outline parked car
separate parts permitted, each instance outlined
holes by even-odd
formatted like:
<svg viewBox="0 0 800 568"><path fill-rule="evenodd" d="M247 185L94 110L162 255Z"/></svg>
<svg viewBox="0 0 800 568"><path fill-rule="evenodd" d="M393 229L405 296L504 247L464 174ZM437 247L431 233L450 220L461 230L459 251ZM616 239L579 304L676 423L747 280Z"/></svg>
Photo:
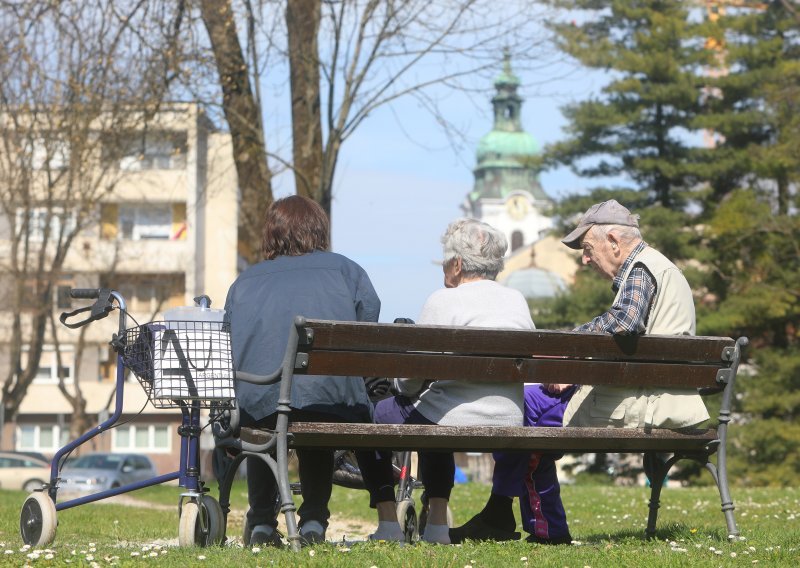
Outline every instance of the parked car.
<svg viewBox="0 0 800 568"><path fill-rule="evenodd" d="M106 453L91 453L69 460L62 470L60 478L59 491L68 492L93 493L119 487L135 482L152 478L157 476L156 468L147 456L140 454Z"/></svg>
<svg viewBox="0 0 800 568"><path fill-rule="evenodd" d="M50 478L50 465L47 460L22 452L0 452L0 489L10 489L31 492L42 487Z"/></svg>

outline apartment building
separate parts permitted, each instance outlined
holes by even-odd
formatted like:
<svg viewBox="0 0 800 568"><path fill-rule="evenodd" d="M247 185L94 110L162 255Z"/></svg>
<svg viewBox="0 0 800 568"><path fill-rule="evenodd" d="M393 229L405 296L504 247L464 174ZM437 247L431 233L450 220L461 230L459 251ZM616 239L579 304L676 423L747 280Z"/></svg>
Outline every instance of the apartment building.
<svg viewBox="0 0 800 568"><path fill-rule="evenodd" d="M54 314L75 309L89 302L69 298L69 287L107 287L121 292L128 302L128 325L162 319L164 310L175 306L192 305L194 296L210 295L214 307L223 307L227 288L237 275L237 180L231 152L230 135L216 131L198 105L181 103L164 106L140 128L116 135L112 164L108 164L111 153L99 149L98 175L111 180L108 191L93 202L92 221L79 231L70 246L52 298ZM55 334L48 328L41 363L14 422L7 422L1 433L0 448L52 454L69 439L69 427L73 408L57 387L59 372L71 393L80 388L89 415L97 422L113 410L117 356L108 344L116 328L116 312L106 319L89 325L83 332L59 326ZM180 440L175 432L181 416L176 409L155 409L132 374L125 384L123 425L95 438L83 451L133 451L150 454L161 473L177 469ZM28 204L25 209L29 218L28 239L33 242L60 228L55 224L72 223L71 215L47 216ZM32 169L66 169L70 153L67 145L63 151L37 154L33 146ZM0 378L10 371L9 343L8 306L0 305ZM10 238L13 225L20 226L19 212L16 219L0 215L0 245Z"/></svg>

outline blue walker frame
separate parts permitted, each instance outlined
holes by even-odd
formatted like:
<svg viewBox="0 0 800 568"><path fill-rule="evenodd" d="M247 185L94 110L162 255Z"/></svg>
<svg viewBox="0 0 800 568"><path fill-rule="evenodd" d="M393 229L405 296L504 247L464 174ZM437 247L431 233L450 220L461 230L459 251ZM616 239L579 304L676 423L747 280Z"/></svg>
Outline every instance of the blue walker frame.
<svg viewBox="0 0 800 568"><path fill-rule="evenodd" d="M200 478L199 448L201 428L200 421L200 405L198 401L179 401L182 421L177 431L181 439L179 470L173 472L58 503L57 498L61 460L71 452L98 435L111 429L121 417L124 403L125 365L123 359L124 340L126 331L127 308L125 300L119 292L108 289L70 289L70 297L78 299L96 299L92 306L61 314L61 322L69 327L76 328L106 317L114 308L115 301L119 310L119 334L114 335L111 343L117 354L116 385L116 400L114 413L106 420L56 452L51 462L49 483L33 493L26 499L20 514L20 533L25 543L34 546L46 546L55 539L56 512L174 480L185 490L179 497L179 544L183 546L219 544L224 538L225 520L218 502L209 495ZM92 314L85 320L71 325L65 321L70 317L90 309ZM184 518L186 498L195 505L188 518ZM209 307L210 301L206 295L194 300L203 307ZM49 503L41 498L45 495Z"/></svg>

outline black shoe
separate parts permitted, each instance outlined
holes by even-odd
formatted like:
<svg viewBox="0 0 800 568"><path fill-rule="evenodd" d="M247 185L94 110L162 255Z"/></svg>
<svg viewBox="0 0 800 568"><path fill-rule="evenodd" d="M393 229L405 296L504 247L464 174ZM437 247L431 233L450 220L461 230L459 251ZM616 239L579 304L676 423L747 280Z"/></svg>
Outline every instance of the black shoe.
<svg viewBox="0 0 800 568"><path fill-rule="evenodd" d="M572 536L568 533L565 535L560 537L548 538L542 538L535 535L530 535L526 538L526 542L530 543L546 545L571 545L572 541Z"/></svg>
<svg viewBox="0 0 800 568"><path fill-rule="evenodd" d="M326 541L325 534L323 531L322 533L310 530L305 532L301 532L300 537L300 541L301 547L305 547L327 542Z"/></svg>
<svg viewBox="0 0 800 568"><path fill-rule="evenodd" d="M283 547L283 543L281 539L281 535L277 529L268 534L260 531L251 533L249 541L249 546L267 546L280 548Z"/></svg>
<svg viewBox="0 0 800 568"><path fill-rule="evenodd" d="M460 527L450 528L449 533L451 544L459 544L465 540L486 541L504 541L519 540L521 536L519 532L508 531L494 527L486 523L480 515L476 515L466 523Z"/></svg>

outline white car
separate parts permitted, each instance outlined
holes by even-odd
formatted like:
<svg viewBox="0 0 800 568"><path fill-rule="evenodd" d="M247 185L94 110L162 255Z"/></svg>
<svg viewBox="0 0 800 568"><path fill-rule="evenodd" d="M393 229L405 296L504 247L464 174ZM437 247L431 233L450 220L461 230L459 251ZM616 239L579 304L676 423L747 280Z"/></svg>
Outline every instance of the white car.
<svg viewBox="0 0 800 568"><path fill-rule="evenodd" d="M68 461L60 473L59 491L86 493L94 493L123 486L135 482L150 479L157 476L156 468L147 456L140 454L106 453L90 453Z"/></svg>
<svg viewBox="0 0 800 568"><path fill-rule="evenodd" d="M50 480L50 464L45 460L18 452L0 452L0 489L22 490L28 492L39 489Z"/></svg>

